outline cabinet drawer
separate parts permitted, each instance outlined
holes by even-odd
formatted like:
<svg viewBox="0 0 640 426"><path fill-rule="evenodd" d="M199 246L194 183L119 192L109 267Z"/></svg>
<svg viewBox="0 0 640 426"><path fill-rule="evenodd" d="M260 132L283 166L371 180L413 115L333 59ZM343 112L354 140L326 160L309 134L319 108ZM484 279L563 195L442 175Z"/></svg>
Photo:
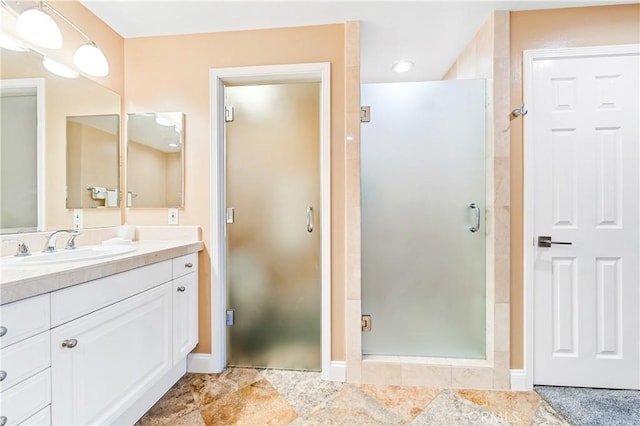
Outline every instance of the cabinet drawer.
<svg viewBox="0 0 640 426"><path fill-rule="evenodd" d="M50 366L50 333L47 331L40 334L0 350L0 391L4 391Z"/></svg>
<svg viewBox="0 0 640 426"><path fill-rule="evenodd" d="M6 417L6 426L17 425L24 422L36 413L50 404L51 396L51 390L50 369L47 369L34 376L16 385L4 392L0 393L0 416Z"/></svg>
<svg viewBox="0 0 640 426"><path fill-rule="evenodd" d="M51 412L50 405L48 406L41 410L37 413L20 424L20 426L51 426Z"/></svg>
<svg viewBox="0 0 640 426"><path fill-rule="evenodd" d="M193 272L197 271L198 267L198 253L192 253L187 255L186 255L172 259L173 265L173 278L177 278L187 274Z"/></svg>
<svg viewBox="0 0 640 426"><path fill-rule="evenodd" d="M0 348L13 344L42 332L50 328L50 303L49 294L44 294L39 296L15 302L0 306Z"/></svg>
<svg viewBox="0 0 640 426"><path fill-rule="evenodd" d="M54 292L51 297L51 318L52 328L69 321L107 306L171 280L171 259L139 268L102 278Z"/></svg>

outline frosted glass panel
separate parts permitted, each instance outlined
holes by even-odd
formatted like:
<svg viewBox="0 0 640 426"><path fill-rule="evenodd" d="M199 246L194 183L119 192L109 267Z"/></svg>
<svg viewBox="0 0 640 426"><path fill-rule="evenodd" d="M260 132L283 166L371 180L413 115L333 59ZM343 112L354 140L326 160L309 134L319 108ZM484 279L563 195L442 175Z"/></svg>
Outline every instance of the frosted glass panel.
<svg viewBox="0 0 640 426"><path fill-rule="evenodd" d="M233 107L233 122L226 122L226 173L227 207L233 208L233 223L227 223L228 265L227 308L234 311L234 325L227 328L228 365L292 369L321 370L321 335L320 180L320 149L319 145L320 83L225 87L226 105Z"/></svg>
<svg viewBox="0 0 640 426"><path fill-rule="evenodd" d="M485 82L478 80L409 83L362 84L362 105L371 106L371 122L362 124L361 172L362 210L362 314L372 316L372 332L362 332L363 354L477 358L485 358L485 234L484 217L485 195ZM480 231L470 232L476 221L476 210L470 207L474 202L481 212Z"/></svg>

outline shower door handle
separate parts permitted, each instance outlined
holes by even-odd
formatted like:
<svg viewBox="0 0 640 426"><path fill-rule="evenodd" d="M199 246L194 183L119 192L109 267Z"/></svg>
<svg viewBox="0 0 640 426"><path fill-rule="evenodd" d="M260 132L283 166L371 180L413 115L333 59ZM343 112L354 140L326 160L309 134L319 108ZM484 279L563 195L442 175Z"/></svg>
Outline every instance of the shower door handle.
<svg viewBox="0 0 640 426"><path fill-rule="evenodd" d="M476 203L470 203L469 207L475 210L475 217L476 221L475 226L473 226L469 229L471 233L472 232L477 232L480 228L481 217L480 208Z"/></svg>
<svg viewBox="0 0 640 426"><path fill-rule="evenodd" d="M312 206L308 206L306 211L307 217L306 229L310 234L313 230L313 210Z"/></svg>

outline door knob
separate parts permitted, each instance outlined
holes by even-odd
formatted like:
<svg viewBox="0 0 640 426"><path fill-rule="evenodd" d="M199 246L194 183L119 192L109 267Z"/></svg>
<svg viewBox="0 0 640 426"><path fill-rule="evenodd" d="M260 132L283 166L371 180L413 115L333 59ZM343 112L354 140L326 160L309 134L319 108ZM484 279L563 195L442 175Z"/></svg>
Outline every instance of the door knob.
<svg viewBox="0 0 640 426"><path fill-rule="evenodd" d="M65 348L73 348L77 346L78 342L76 339L67 339L62 342L62 347Z"/></svg>
<svg viewBox="0 0 640 426"><path fill-rule="evenodd" d="M552 237L550 236L539 236L538 239L538 247L551 247L552 244L565 245L572 245L572 242L564 242L552 241Z"/></svg>

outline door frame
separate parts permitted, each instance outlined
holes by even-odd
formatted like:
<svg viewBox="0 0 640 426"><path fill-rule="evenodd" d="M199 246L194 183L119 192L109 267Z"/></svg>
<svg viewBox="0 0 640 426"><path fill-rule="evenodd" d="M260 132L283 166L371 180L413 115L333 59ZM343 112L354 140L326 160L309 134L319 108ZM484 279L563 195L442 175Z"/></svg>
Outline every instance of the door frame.
<svg viewBox="0 0 640 426"><path fill-rule="evenodd" d="M211 359L213 370L218 373L226 368L226 326L225 321L226 301L227 265L225 202L226 198L225 187L226 172L225 168L224 109L224 84L235 85L315 82L320 82L320 183L321 197L320 214L321 236L321 358L322 378L328 380L331 376L331 218L330 119L330 62L322 63L292 64L210 69L210 80L211 160L210 175L211 193L210 202L211 282Z"/></svg>
<svg viewBox="0 0 640 426"><path fill-rule="evenodd" d="M534 359L533 336L535 322L534 313L534 269L536 249L534 243L535 236L534 231L534 175L535 165L533 161L534 157L533 122L536 116L534 110L529 110L527 115L523 116L524 122L523 148L524 154L524 236L523 240L524 248L524 275L523 279L524 291L524 367L525 385L526 389L532 389L534 384ZM527 50L523 52L523 90L525 106L532 99L535 89L533 85L533 67L537 60L543 60L590 56L613 56L639 54L640 50L640 44L603 46L551 49L543 49Z"/></svg>
<svg viewBox="0 0 640 426"><path fill-rule="evenodd" d="M37 222L35 232L41 232L46 230L46 188L45 183L46 169L45 136L46 132L45 97L45 78L21 78L19 79L2 79L0 82L0 92L22 91L21 90L35 91L36 97L36 143L37 155L36 159L37 169L36 187L37 193Z"/></svg>

